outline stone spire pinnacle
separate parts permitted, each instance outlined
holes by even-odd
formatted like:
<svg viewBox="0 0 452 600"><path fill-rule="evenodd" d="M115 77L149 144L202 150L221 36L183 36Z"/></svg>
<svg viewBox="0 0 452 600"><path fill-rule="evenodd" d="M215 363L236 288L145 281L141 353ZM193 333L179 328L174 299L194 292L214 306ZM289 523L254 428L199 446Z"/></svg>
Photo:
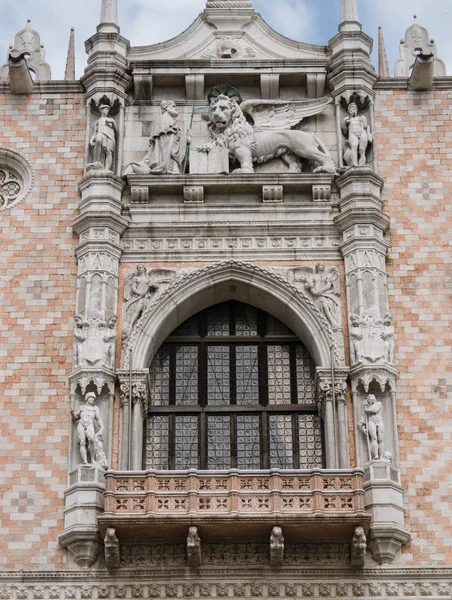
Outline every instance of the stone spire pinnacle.
<svg viewBox="0 0 452 600"><path fill-rule="evenodd" d="M71 28L67 58L65 74L65 81L71 81L75 80L75 47L74 28Z"/></svg>
<svg viewBox="0 0 452 600"><path fill-rule="evenodd" d="M101 9L101 13L99 29L101 31L119 31L118 18L118 0L102 0Z"/></svg>
<svg viewBox="0 0 452 600"><path fill-rule="evenodd" d="M346 32L357 31L361 31L362 29L359 19L358 6L358 0L341 0L341 21L339 26L339 30L341 33Z"/></svg>
<svg viewBox="0 0 452 600"><path fill-rule="evenodd" d="M208 9L212 8L225 9L252 9L252 0L207 0L206 7Z"/></svg>
<svg viewBox="0 0 452 600"><path fill-rule="evenodd" d="M379 73L380 77L390 77L387 55L385 45L382 27L380 25L378 28L378 57Z"/></svg>

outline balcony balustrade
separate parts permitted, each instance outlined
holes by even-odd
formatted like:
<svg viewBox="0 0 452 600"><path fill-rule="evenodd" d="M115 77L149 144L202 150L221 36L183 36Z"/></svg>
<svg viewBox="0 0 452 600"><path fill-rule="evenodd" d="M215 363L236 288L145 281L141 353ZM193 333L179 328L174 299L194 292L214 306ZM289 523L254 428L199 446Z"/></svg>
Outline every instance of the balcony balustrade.
<svg viewBox="0 0 452 600"><path fill-rule="evenodd" d="M362 526L367 532L371 518L364 508L363 474L361 470L336 471L324 470L300 471L200 471L188 471L106 472L105 512L98 518L102 536L109 527L115 527L119 540L180 539L186 537L188 526L196 525L203 539L217 539L252 540L267 539L274 525L282 527L287 541L306 539L351 539L355 526Z"/></svg>

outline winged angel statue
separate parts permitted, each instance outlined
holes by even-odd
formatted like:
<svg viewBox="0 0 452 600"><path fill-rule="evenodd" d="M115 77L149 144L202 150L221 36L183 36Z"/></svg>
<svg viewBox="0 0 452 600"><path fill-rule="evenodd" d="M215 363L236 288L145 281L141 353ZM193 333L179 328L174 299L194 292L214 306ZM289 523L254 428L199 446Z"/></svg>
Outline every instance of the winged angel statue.
<svg viewBox="0 0 452 600"><path fill-rule="evenodd" d="M168 269L148 269L142 264L137 266L131 274L126 277L124 289L125 311L123 339L128 339L132 330L151 303L155 295L162 291L172 283L176 277L176 273Z"/></svg>
<svg viewBox="0 0 452 600"><path fill-rule="evenodd" d="M226 147L231 155L241 164L233 173L254 173L253 163L262 164L279 157L285 162L291 172L301 173L300 157L320 164L313 172L336 173L336 165L324 144L315 134L291 129L304 119L321 113L333 100L329 98L310 100L287 101L269 100L248 100L239 105L235 99L222 94L210 100L211 114L203 116L208 122L211 142L199 147L197 151L208 152L216 146Z"/></svg>
<svg viewBox="0 0 452 600"><path fill-rule="evenodd" d="M332 326L333 330L340 328L340 287L338 270L334 267L327 270L324 263L320 262L314 268L308 266L298 267L293 270L293 274L294 282L301 284L316 303L319 309L324 315Z"/></svg>

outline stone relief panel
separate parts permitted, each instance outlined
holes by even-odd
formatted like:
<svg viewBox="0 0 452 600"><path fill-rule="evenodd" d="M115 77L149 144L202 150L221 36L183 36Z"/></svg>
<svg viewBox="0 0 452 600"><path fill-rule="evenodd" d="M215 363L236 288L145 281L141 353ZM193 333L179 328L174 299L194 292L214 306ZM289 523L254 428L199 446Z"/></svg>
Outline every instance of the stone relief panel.
<svg viewBox="0 0 452 600"><path fill-rule="evenodd" d="M450 598L452 585L449 581L429 579L427 575L413 583L408 576L398 575L396 580L383 580L375 574L368 576L366 581L357 581L355 577L344 576L340 580L330 577L326 579L319 574L316 578L302 579L292 577L289 583L287 579L277 582L264 578L256 580L230 580L201 582L197 579L185 578L176 584L155 580L155 575L149 583L136 583L125 578L111 583L100 581L90 581L85 574L83 582L72 582L46 581L42 584L29 585L20 583L5 583L0 586L0 600L74 600L78 598L84 600L97 600L101 598L135 599L154 598L243 597L281 597L286 598L299 597L364 599L390 597L399 599L407 597L416 598ZM372 581L373 576L379 580Z"/></svg>
<svg viewBox="0 0 452 600"><path fill-rule="evenodd" d="M132 272L127 273L125 280L124 292L123 335L122 333L123 340L128 340L133 329L149 306L156 297L171 285L178 275L178 271L173 269L150 269L140 263Z"/></svg>
<svg viewBox="0 0 452 600"><path fill-rule="evenodd" d="M202 54L200 58L207 59L213 58L216 59L234 59L255 58L258 54L257 50L245 39L243 37L225 36L220 39L207 48Z"/></svg>
<svg viewBox="0 0 452 600"><path fill-rule="evenodd" d="M117 318L113 315L106 320L101 314L94 311L88 311L84 314L80 314L75 317L74 337L75 341L74 354L74 368L95 367L103 367L112 370L114 369L114 364L116 337L116 324Z"/></svg>

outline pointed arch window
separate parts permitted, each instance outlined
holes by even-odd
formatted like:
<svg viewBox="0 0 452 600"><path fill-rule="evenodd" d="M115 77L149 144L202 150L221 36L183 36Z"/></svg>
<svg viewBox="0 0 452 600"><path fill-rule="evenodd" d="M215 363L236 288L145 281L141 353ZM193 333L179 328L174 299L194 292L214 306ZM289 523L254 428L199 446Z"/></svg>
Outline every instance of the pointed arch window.
<svg viewBox="0 0 452 600"><path fill-rule="evenodd" d="M170 470L201 469L310 469L324 467L321 421L317 411L315 391L315 366L307 350L298 338L282 323L270 315L251 306L232 301L210 307L186 321L169 336L156 355L150 368L151 398L147 424L145 461L147 469Z"/></svg>

